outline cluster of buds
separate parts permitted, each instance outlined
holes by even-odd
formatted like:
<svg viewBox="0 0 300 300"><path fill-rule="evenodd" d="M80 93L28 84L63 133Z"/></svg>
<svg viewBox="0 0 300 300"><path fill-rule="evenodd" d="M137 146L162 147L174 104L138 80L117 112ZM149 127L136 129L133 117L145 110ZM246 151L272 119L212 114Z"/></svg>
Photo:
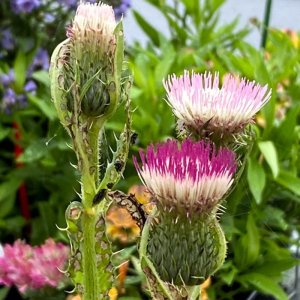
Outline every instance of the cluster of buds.
<svg viewBox="0 0 300 300"><path fill-rule="evenodd" d="M219 78L218 74L213 75L209 73L199 74L194 73L190 74L186 71L181 77L170 76L164 83L167 93L167 103L171 106L176 117L179 131L179 136L183 141L170 140L161 144L151 145L144 151L139 151L141 163L134 157L134 164L142 181L150 193L156 205L156 209L148 220L142 233L141 254L147 257L148 266L144 268L148 278L149 285L166 285L160 291L168 289L167 298L181 298L177 293L174 297L173 288L187 291L187 286L196 286L212 275L222 266L226 255L226 241L218 220L218 213L223 210L222 203L229 193L234 182L237 178L237 170L242 167L240 153L235 153L239 139L247 134L254 115L267 103L271 96L267 86L262 87L256 83L228 75L223 80L223 85L219 88ZM153 297L156 298L159 289L150 287Z"/></svg>

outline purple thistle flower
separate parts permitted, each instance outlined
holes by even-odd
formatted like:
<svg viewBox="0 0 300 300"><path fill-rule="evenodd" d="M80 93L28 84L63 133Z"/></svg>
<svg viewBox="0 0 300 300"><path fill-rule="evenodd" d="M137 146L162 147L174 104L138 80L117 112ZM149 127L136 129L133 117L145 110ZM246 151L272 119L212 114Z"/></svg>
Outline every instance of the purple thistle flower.
<svg viewBox="0 0 300 300"><path fill-rule="evenodd" d="M60 243L55 243L52 239L48 239L42 246L33 247L19 240L15 241L14 245L4 245L3 250L3 254L0 258L0 283L8 286L15 285L22 294L29 290L39 289L47 286L56 287L64 281L64 275L57 269L63 269L68 257L69 249L68 247Z"/></svg>
<svg viewBox="0 0 300 300"><path fill-rule="evenodd" d="M8 29L4 29L1 33L1 46L6 50L13 50L15 47L15 40L13 36L12 32L10 28L6 28Z"/></svg>
<svg viewBox="0 0 300 300"><path fill-rule="evenodd" d="M217 151L215 146L211 143L207 143L203 141L193 142L190 140L185 140L179 148L176 141L169 140L169 141L157 145L156 148L152 145L148 146L146 152L141 151L139 152L142 163L141 167L134 156L134 163L141 179L163 208L171 209L175 207L184 209L190 212L205 212L209 211L218 204L221 199L230 187L233 181L233 176L236 170L235 154L231 151L222 147Z"/></svg>
<svg viewBox="0 0 300 300"><path fill-rule="evenodd" d="M39 0L11 0L11 3L12 9L16 14L21 13L29 13L33 11L33 10L37 8L41 5L41 1Z"/></svg>
<svg viewBox="0 0 300 300"><path fill-rule="evenodd" d="M210 73L199 74L195 73L190 74L186 70L183 76L177 77L174 75L170 76L164 82L164 86L167 92L167 103L171 106L176 117L187 125L199 131L203 125L212 131L218 130L233 133L240 131L246 125L251 122L253 116L271 99L271 92L266 85L262 87L254 81L251 82L243 78L241 79L229 75L225 76L221 89L219 86L219 75L215 74L214 76Z"/></svg>
<svg viewBox="0 0 300 300"><path fill-rule="evenodd" d="M1 74L0 77L0 81L3 86L3 87L7 87L12 83L13 83L15 79L14 74L14 70L12 69L11 68L7 74Z"/></svg>

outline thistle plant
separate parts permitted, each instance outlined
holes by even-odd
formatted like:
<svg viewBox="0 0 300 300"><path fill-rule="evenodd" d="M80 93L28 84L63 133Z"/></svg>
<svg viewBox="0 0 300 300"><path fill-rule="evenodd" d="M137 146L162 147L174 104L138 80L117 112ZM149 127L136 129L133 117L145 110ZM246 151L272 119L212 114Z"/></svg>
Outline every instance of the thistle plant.
<svg viewBox="0 0 300 300"><path fill-rule="evenodd" d="M122 21L117 24L112 7L102 3L96 4L80 3L72 24L67 31L67 39L57 46L52 55L50 71L52 98L61 123L70 135L72 142L72 147L77 157L77 168L81 175L81 190L78 194L81 200L72 202L66 210L67 233L70 239L71 255L68 268L65 272L73 281L76 291L82 295L84 300L107 299L114 280L114 267L112 263L112 251L110 242L106 236L105 216L112 197L108 197L109 192L120 179L126 163L131 135L131 115L129 95L130 79L124 61L124 47ZM123 102L125 106L126 122L123 131L116 140L116 148L110 161L104 161L103 154L108 150L103 142L106 122L113 116L116 110Z"/></svg>
<svg viewBox="0 0 300 300"><path fill-rule="evenodd" d="M200 291L199 284L212 275L223 265L226 255L226 240L218 218L224 209L224 201L241 175L247 156L250 151L254 138L251 128L253 117L270 98L271 94L267 86L262 87L256 83L228 75L224 78L222 87L219 89L219 76L208 73L198 74L185 72L181 77L171 76L164 82L167 93L167 102L172 108L177 121L178 137L182 142L171 140L155 146L151 145L144 151L140 151L141 164L134 158L135 166L140 177L150 193L156 206L149 216L142 232L140 247L140 256L142 267L146 275L150 292L154 299L198 299Z"/></svg>
<svg viewBox="0 0 300 300"><path fill-rule="evenodd" d="M76 291L82 295L84 300L107 299L115 278L111 244L106 235L106 214L111 202L127 209L142 231L139 247L141 266L146 276L153 299L197 299L200 293L199 285L221 267L226 257L226 241L218 218L224 207L224 201L239 178L254 137L251 130L252 118L270 98L268 87L229 75L223 79L223 85L219 88L219 76L208 73L200 74L185 72L181 77L171 76L163 83L167 91L167 100L177 119L178 139L150 146L144 151L140 150L140 160L134 157L134 164L141 179L147 188L155 205L150 214L137 202L134 194L127 194L113 189L123 173L127 159L129 146L135 135L131 130L131 113L129 95L131 81L124 59L124 47L122 22L116 23L112 7L102 3L94 5L81 3L78 8L72 25L67 29L67 39L57 46L52 56L50 72L52 97L61 123L69 134L77 157L77 168L81 175L81 190L78 194L81 200L72 202L66 210L67 233L70 240L71 255L66 273L73 281ZM104 142L105 125L122 103L125 107L126 120L123 131L117 139L112 160L106 161L107 146Z"/></svg>

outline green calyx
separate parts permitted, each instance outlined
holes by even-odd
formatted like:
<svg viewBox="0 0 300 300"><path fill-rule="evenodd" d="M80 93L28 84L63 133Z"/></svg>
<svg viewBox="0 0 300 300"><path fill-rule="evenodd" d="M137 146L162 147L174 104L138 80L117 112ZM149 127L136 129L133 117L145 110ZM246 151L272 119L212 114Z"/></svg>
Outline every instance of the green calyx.
<svg viewBox="0 0 300 300"><path fill-rule="evenodd" d="M180 286L192 286L200 284L211 275L215 273L223 264L226 254L226 243L224 234L214 214L210 215L191 219L184 216L175 216L166 212L160 214L153 223L150 230L147 249L147 253L160 277L162 281Z"/></svg>

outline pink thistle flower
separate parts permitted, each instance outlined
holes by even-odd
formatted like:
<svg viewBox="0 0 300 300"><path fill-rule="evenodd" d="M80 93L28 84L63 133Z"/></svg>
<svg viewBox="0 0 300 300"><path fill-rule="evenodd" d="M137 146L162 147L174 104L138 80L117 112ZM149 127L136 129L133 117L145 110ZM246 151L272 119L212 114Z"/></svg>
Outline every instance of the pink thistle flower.
<svg viewBox="0 0 300 300"><path fill-rule="evenodd" d="M167 103L171 106L176 117L188 125L200 132L203 126L212 131L217 131L233 133L241 131L247 124L251 122L253 117L271 98L271 92L266 85L262 87L254 81L251 82L243 78L241 79L229 75L225 76L222 86L219 88L219 75L215 73L214 77L211 73L198 74L185 71L183 76L177 77L174 75L170 76L163 83L167 93Z"/></svg>
<svg viewBox="0 0 300 300"><path fill-rule="evenodd" d="M8 286L15 285L22 294L30 290L36 290L48 286L58 288L64 282L64 275L58 270L63 268L68 258L69 248L61 243L55 243L52 239L48 239L43 245L34 247L24 243L23 241L18 240L12 245L6 244L3 248L3 254L0 258L0 283Z"/></svg>
<svg viewBox="0 0 300 300"><path fill-rule="evenodd" d="M184 211L193 212L208 212L216 206L232 184L234 174L236 169L235 154L231 151L221 147L218 152L213 144L202 141L194 142L186 139L179 148L176 141L169 140L165 143L159 144L155 147L152 145L148 146L146 152L139 151L142 163L141 167L134 156L134 163L141 179L163 208L170 209L176 208L179 209L184 208Z"/></svg>

